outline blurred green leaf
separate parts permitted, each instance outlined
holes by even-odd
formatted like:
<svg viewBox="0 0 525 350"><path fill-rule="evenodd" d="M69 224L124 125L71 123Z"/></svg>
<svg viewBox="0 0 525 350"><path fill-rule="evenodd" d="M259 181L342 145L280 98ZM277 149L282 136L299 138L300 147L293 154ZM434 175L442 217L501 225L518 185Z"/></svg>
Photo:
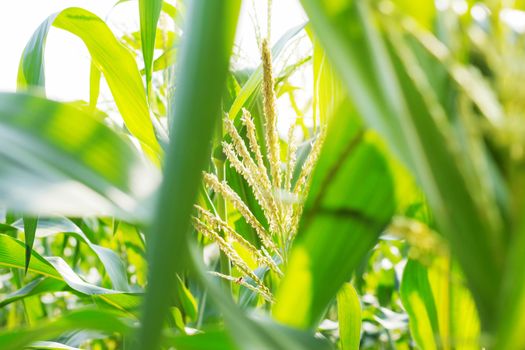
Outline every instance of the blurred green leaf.
<svg viewBox="0 0 525 350"><path fill-rule="evenodd" d="M0 203L14 209L34 215L114 215L134 221L146 221L150 213L147 200L157 185L159 178L157 171L141 159L133 145L103 124L100 120L67 104L62 104L26 94L0 93Z"/></svg>
<svg viewBox="0 0 525 350"><path fill-rule="evenodd" d="M350 283L345 283L337 295L338 318L339 324L339 336L342 350L359 350L361 332L361 306L358 294L355 289Z"/></svg>
<svg viewBox="0 0 525 350"><path fill-rule="evenodd" d="M508 259L508 269L505 276L500 304L500 323L497 335L497 348L508 350L519 348L525 345L525 333L522 329L522 325L525 324L525 279L523 276L523 268L525 260L525 234L523 221L515 237L513 237Z"/></svg>
<svg viewBox="0 0 525 350"><path fill-rule="evenodd" d="M162 325L168 310L170 296L174 291L174 281L165 277L174 272L182 272L187 265L187 252L188 232L193 204L196 200L202 172L209 158L214 125L219 122L221 114L220 105L228 70L229 61L241 1L221 2L210 2L199 0L192 2L179 57L179 66L174 101L170 101L174 108L174 117L170 118L171 141L165 163L165 178L160 191L155 219L152 225L149 257L150 269L148 290L144 305L144 312L139 340L138 349L158 349Z"/></svg>
<svg viewBox="0 0 525 350"><path fill-rule="evenodd" d="M42 339L49 339L58 336L67 331L78 329L87 329L104 331L110 334L115 332L122 333L127 333L130 329L126 323L120 319L113 313L96 310L83 310L70 313L55 320L43 322L37 326L30 328L23 328L12 330L5 330L0 333L0 348L7 350L19 350L33 342Z"/></svg>
<svg viewBox="0 0 525 350"><path fill-rule="evenodd" d="M439 334L436 306L435 307L434 299L428 278L426 270L421 264L413 260L409 260L404 269L400 292L403 304L409 316L409 323L412 334L417 344L423 349L438 349L436 338Z"/></svg>
<svg viewBox="0 0 525 350"><path fill-rule="evenodd" d="M490 328L495 320L497 287L500 283L502 262L501 224L498 211L493 205L494 201L485 199L491 195L473 174L472 159L460 153L461 147L454 138L452 128L437 111L439 107L431 90L426 88L427 81L424 72L417 71L417 66L390 53L372 20L373 15L366 2L344 1L338 2L339 6L329 6L327 2L303 0L304 8L309 15L315 32L321 41L363 118L383 136L391 148L414 173L427 196L440 229L451 242L452 249L462 266L468 283L472 290L486 328Z"/></svg>
<svg viewBox="0 0 525 350"><path fill-rule="evenodd" d="M419 24L428 29L432 29L433 25L434 25L433 21L436 15L436 11L435 2L431 0L422 0L415 2L408 0L394 0L395 5L397 5L403 12L417 20Z"/></svg>
<svg viewBox="0 0 525 350"><path fill-rule="evenodd" d="M404 270L400 291L402 301L410 319L409 324L414 339L421 349L479 349L481 345L479 321L473 300L467 288L463 285L462 277L446 257L435 257L428 267L415 260L409 260Z"/></svg>
<svg viewBox="0 0 525 350"><path fill-rule="evenodd" d="M131 334L135 330L129 321L112 312L86 309L75 311L60 317L54 320L43 322L37 326L30 328L22 328L0 332L0 347L4 350L20 350L25 346L39 339L51 339L67 332L75 330L95 330L110 334L118 333L127 336ZM192 335L173 335L169 333L164 333L162 343L164 346L176 348L178 350L228 350L237 349L231 341L229 336L223 331L211 331ZM323 342L319 340L310 341L308 337L306 341L304 349L319 350L323 350L328 348L322 346ZM289 334L292 337L300 337L298 332ZM311 347L307 344L311 344L318 347ZM280 329L275 329L276 333L280 332ZM249 349L256 349L258 348L252 347Z"/></svg>
<svg viewBox="0 0 525 350"><path fill-rule="evenodd" d="M463 276L460 272L456 263L451 262L449 257L435 257L431 265L427 267L428 277L434 298L439 326L439 337L438 348L464 350L473 350L478 349L482 346L482 342L479 319L474 301L470 292L465 285Z"/></svg>
<svg viewBox="0 0 525 350"><path fill-rule="evenodd" d="M27 284L22 288L3 297L0 303L0 307L3 307L15 301L43 293L49 293L61 291L65 289L67 285L65 282L52 278L45 277L41 277L34 280Z"/></svg>

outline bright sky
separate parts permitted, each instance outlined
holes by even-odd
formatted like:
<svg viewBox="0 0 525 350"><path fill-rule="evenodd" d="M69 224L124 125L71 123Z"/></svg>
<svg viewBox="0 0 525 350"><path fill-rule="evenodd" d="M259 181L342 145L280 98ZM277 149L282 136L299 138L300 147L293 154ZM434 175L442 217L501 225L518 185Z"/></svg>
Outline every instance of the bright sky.
<svg viewBox="0 0 525 350"><path fill-rule="evenodd" d="M16 87L16 79L19 60L24 47L37 26L53 13L69 7L77 6L91 11L103 18L107 17L116 0L17 0L15 1L0 1L0 46L2 50L0 57L0 91L14 91ZM81 41L69 33L53 28L48 37L45 56L46 85L48 97L61 100L87 99L89 95L89 54ZM266 34L266 0L244 0L237 39L237 43L241 50L241 56L246 63L252 65L258 63L259 55L254 36L253 18L257 17L262 33ZM305 21L305 16L297 0L280 0L273 3L272 40L276 40L287 30ZM109 17L110 26L116 31L139 28L137 1L118 6Z"/></svg>

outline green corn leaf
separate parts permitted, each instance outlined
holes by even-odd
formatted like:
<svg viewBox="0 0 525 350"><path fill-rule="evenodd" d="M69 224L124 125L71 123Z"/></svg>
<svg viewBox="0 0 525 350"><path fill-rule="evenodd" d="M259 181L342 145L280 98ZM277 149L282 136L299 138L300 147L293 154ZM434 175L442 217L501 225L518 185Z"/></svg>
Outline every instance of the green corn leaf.
<svg viewBox="0 0 525 350"><path fill-rule="evenodd" d="M55 292L62 291L66 288L67 284L64 282L57 279L45 277L40 277L30 282L20 289L16 291L5 296L0 302L0 307L3 307L15 301L19 300L44 293L50 293Z"/></svg>
<svg viewBox="0 0 525 350"><path fill-rule="evenodd" d="M60 335L68 331L80 329L86 329L102 331L111 334L115 332L126 334L130 331L129 326L114 313L105 311L95 310L83 310L73 312L54 320L42 322L37 326L30 328L26 327L14 330L4 331L0 333L0 348L7 350L18 350L31 343L43 339L49 339Z"/></svg>
<svg viewBox="0 0 525 350"><path fill-rule="evenodd" d="M411 259L407 264L404 270L400 291L403 304L409 316L409 323L411 332L417 344L423 349L439 349L435 338L439 334L437 314L436 308L426 269L421 264Z"/></svg>
<svg viewBox="0 0 525 350"><path fill-rule="evenodd" d="M67 218L48 218L39 220L37 225L35 227L35 233L39 238L52 236L61 233L71 234L84 243L98 256L111 280L114 288L121 291L129 291L130 287L127 280L127 273L124 264L118 255L110 249L92 243L80 228ZM16 222L11 225L21 230L20 222ZM24 228L25 226L25 219L24 221Z"/></svg>
<svg viewBox="0 0 525 350"><path fill-rule="evenodd" d="M444 256L434 258L431 265L427 266L428 278L432 291L436 308L439 327L439 340L437 344L438 348L443 349L472 350L479 349L482 345L479 319L475 305L470 292L466 287L464 283L464 278L456 263L451 262L449 257Z"/></svg>
<svg viewBox="0 0 525 350"><path fill-rule="evenodd" d="M101 310L85 309L71 312L53 320L46 320L31 328L25 327L13 330L11 329L0 332L0 347L4 350L19 350L29 345L29 349L38 339L51 339L68 332L79 330L85 331L90 330L98 331L110 335L116 333L126 336L131 336L136 329L131 325L130 320L124 319L117 313ZM220 330L202 333L198 333L194 335L175 335L168 333L164 333L162 344L167 347L171 347L180 350L228 350L237 349L226 332ZM35 346L44 346L54 344L52 343L38 341ZM327 348L322 346L317 348L305 347L304 349L314 349L323 350ZM318 340L310 342L316 345L324 343ZM56 342L54 346L58 346Z"/></svg>
<svg viewBox="0 0 525 350"><path fill-rule="evenodd" d="M168 2L164 1L161 1L162 5L161 8L162 12L166 13L170 18L175 19L175 18L179 13L178 8ZM113 9L119 5L132 1L133 0L120 0L113 5Z"/></svg>
<svg viewBox="0 0 525 350"><path fill-rule="evenodd" d="M25 257L26 260L25 265L25 271L27 274L27 269L29 265L34 242L38 223L38 217L24 216L23 221L23 229L25 240L25 248L26 246Z"/></svg>
<svg viewBox="0 0 525 350"><path fill-rule="evenodd" d="M321 320L328 305L334 298L340 287L351 278L353 271L376 242L379 235L389 220L394 211L394 192L388 164L376 135L363 130L353 110L344 102L331 120L322 153L312 178L312 183L297 237L291 252L286 274L277 292L273 315L278 321L300 328L314 328ZM297 297L297 290L303 291L301 297Z"/></svg>
<svg viewBox="0 0 525 350"><path fill-rule="evenodd" d="M525 345L525 335L522 329L521 325L525 324L525 279L523 276L523 264L525 261L525 233L523 223L513 240L509 250L508 263L508 269L506 273L502 290L502 299L500 303L500 315L501 319L497 335L497 348L508 350L520 348Z"/></svg>
<svg viewBox="0 0 525 350"><path fill-rule="evenodd" d="M148 90L151 81L152 67L155 45L155 41L157 29L157 25L162 8L163 0L139 0L140 28L142 46L142 50L145 66L146 82Z"/></svg>
<svg viewBox="0 0 525 350"><path fill-rule="evenodd" d="M180 304L182 310L183 310L190 320L195 321L197 317L198 310L197 303L194 297L179 276L177 274L176 279L177 279L176 284L176 296L177 294L176 302Z"/></svg>
<svg viewBox="0 0 525 350"><path fill-rule="evenodd" d="M334 3L309 0L302 0L303 5L310 18L314 31L321 41L363 118L383 136L391 148L413 172L428 197L439 227L451 242L452 251L456 253L479 309L486 328L491 328L495 318L497 287L500 283L502 261L501 222L499 222L497 209L491 206L490 194L472 175L472 159L458 155L460 147L452 137L453 133L451 126L444 120L436 115L436 104L429 106L429 101L436 102L432 91L421 89L425 75L416 74L412 71L416 67L400 60L389 51L372 21L373 15L365 2L343 1L336 7ZM355 23L354 27L346 24ZM417 76L419 81L412 80Z"/></svg>
<svg viewBox="0 0 525 350"><path fill-rule="evenodd" d="M339 334L342 350L359 350L361 331L361 306L358 294L355 289L350 283L345 283L338 293L337 298L338 315L339 325Z"/></svg>
<svg viewBox="0 0 525 350"><path fill-rule="evenodd" d="M34 88L36 87L41 89L41 92L45 92L44 50L48 32L56 18L57 14L53 14L46 19L37 29L24 49L22 58L20 61L17 80L17 86L18 90L23 90L30 87Z"/></svg>
<svg viewBox="0 0 525 350"><path fill-rule="evenodd" d="M404 271L400 289L401 298L404 306L408 313L411 332L418 346L423 349L455 349L470 350L481 348L480 327L476 309L470 293L463 283L463 279L457 268L450 261L447 257L434 257L429 265L425 266L416 260L409 260Z"/></svg>
<svg viewBox="0 0 525 350"><path fill-rule="evenodd" d="M88 11L78 8L69 8L47 18L36 31L25 48L20 62L18 80L19 88L35 86L45 88L45 81L43 73L45 41L51 25L65 30L79 37L85 44L90 52L93 64L105 76L115 101L128 130L145 146L147 151L155 157L158 157L161 150L155 135L148 108L145 92L137 65L131 53L118 41L109 28L99 17Z"/></svg>
<svg viewBox="0 0 525 350"><path fill-rule="evenodd" d="M205 167L210 154L210 142L212 138L214 125L220 121L220 105L228 70L229 60L241 1L213 2L199 0L193 2L189 10L190 18L187 22L178 62L183 69L179 69L177 84L173 104L175 117L170 118L172 125L170 127L172 136L165 162L165 178L161 188L156 215L151 232L151 240L149 260L150 272L148 290L144 305L144 313L137 349L157 349L159 345L161 328L168 309L170 297L175 289L174 281L165 277L174 272L182 272L186 266L187 248L187 234L193 205L196 199L201 177L201 172Z"/></svg>
<svg viewBox="0 0 525 350"><path fill-rule="evenodd" d="M131 313L139 306L141 293L130 293L126 294L121 291L99 287L88 283L75 273L63 259L59 257L48 257L44 258L34 251L32 251L32 258L28 268L29 272L38 274L46 277L65 282L70 288L84 295L91 296L113 306L117 309L126 312ZM25 269L24 252L24 244L18 240L6 235L0 234L0 266L22 269ZM25 290L19 291L19 295L21 295L33 292L39 286L30 286ZM47 287L47 282L44 287Z"/></svg>
<svg viewBox="0 0 525 350"><path fill-rule="evenodd" d="M96 109L99 96L100 92L100 88L101 74L100 70L92 63L90 66L90 86L89 111L93 113Z"/></svg>
<svg viewBox="0 0 525 350"><path fill-rule="evenodd" d="M159 178L157 171L151 166L144 163L133 145L103 124L101 120L71 106L24 94L0 93L0 204L6 205L15 210L32 214L52 215L61 214L74 216L85 215L114 215L134 221L146 221L150 212L147 199L155 188Z"/></svg>
<svg viewBox="0 0 525 350"><path fill-rule="evenodd" d="M334 73L333 67L329 63L326 53L322 48L318 40L314 37L312 37L313 47L313 65L314 83L313 106L313 110L321 123L326 123L337 107L345 96L341 82Z"/></svg>

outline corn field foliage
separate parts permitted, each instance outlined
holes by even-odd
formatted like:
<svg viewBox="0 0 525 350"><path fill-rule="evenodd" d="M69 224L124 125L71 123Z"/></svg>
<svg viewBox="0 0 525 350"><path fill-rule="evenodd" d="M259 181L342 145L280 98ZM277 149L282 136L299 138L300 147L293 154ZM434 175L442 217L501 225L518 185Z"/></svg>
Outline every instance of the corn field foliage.
<svg viewBox="0 0 525 350"><path fill-rule="evenodd" d="M243 48L234 44L240 14L241 0L216 1L120 0L115 6L130 2L140 17L140 31L116 33L105 20L82 8L67 8L51 15L35 29L20 58L16 92L0 92L0 348L4 350L37 349L129 349L133 350L322 349L525 349L525 73L525 2L521 0L418 0L300 0L308 20L274 39L255 22L259 64L248 69L238 65ZM60 102L46 98L44 59L47 37L52 27L67 31L85 44L91 59L88 101ZM268 0L266 17L270 28L273 6ZM101 103L102 86L110 103ZM292 107L283 110L282 100ZM298 44L308 47L304 55Z"/></svg>

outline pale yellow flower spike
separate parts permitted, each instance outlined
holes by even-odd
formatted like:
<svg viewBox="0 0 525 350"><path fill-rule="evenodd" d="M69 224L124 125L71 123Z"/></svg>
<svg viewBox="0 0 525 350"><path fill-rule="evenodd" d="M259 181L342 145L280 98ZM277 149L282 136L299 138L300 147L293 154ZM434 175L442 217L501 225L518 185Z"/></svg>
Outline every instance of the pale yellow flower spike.
<svg viewBox="0 0 525 350"><path fill-rule="evenodd" d="M193 224L196 230L205 235L209 239L217 243L218 247L226 255L233 265L234 265L243 273L255 281L255 282L259 288L264 291L265 294L271 295L271 293L261 280L255 274L245 262L233 248L215 231L206 226L206 224L196 218L193 218Z"/></svg>
<svg viewBox="0 0 525 350"><path fill-rule="evenodd" d="M234 282L245 287L250 290L261 295L267 302L272 303L274 302L272 295L266 293L262 290L248 283L242 278L238 278L228 275L223 274L219 272L213 271L208 271L209 274L229 281Z"/></svg>
<svg viewBox="0 0 525 350"><path fill-rule="evenodd" d="M224 118L224 123L227 133L231 136L233 145L235 146L236 153L241 156L244 161L246 168L250 170L253 174L257 175L257 181L260 181L260 186L264 188L270 188L270 183L267 174L260 173L260 169L252 158L244 141L239 134L232 121L228 118Z"/></svg>
<svg viewBox="0 0 525 350"><path fill-rule="evenodd" d="M310 179L320 154L322 146L323 145L326 133L326 127L321 127L320 133L314 142L311 150L303 167L292 193L298 196L302 193L308 193L310 188L311 183ZM304 198L299 201L301 203L294 204L290 222L290 234L287 240L291 241L295 236L298 230L299 222L303 212L304 206Z"/></svg>
<svg viewBox="0 0 525 350"><path fill-rule="evenodd" d="M292 124L289 130L288 135L288 144L287 157L286 170L284 184L284 189L287 193L286 195L291 198L285 203L285 213L283 221L286 226L285 231L289 234L292 230L293 218L294 212L294 208L297 206L298 196L292 192L292 183L293 175L296 165L296 154L298 146L296 141L294 137L295 125L296 124Z"/></svg>
<svg viewBox="0 0 525 350"><path fill-rule="evenodd" d="M254 228L262 243L266 248L277 255L282 259L278 249L269 234L251 212L250 210L233 189L224 182L220 182L216 176L208 173L204 173L204 181L206 186L210 188L232 203L232 204L244 218L248 224Z"/></svg>
<svg viewBox="0 0 525 350"><path fill-rule="evenodd" d="M256 130L254 123L249 111L243 108L242 121L246 128L247 133L247 137L249 141L250 148L253 154L255 155L258 167L261 174L264 174L265 179L270 183L268 176L267 170L264 164L264 160L263 159L261 150L257 139Z"/></svg>
<svg viewBox="0 0 525 350"><path fill-rule="evenodd" d="M280 150L279 139L277 129L277 119L275 101L274 83L272 69L272 61L270 49L269 49L267 40L263 40L262 45L263 80L264 111L265 121L265 129L268 159L270 166L270 170L272 178L272 183L275 188L281 188Z"/></svg>
<svg viewBox="0 0 525 350"><path fill-rule="evenodd" d="M267 169L266 169L259 144L257 140L256 129L252 118L249 112L245 109L243 109L242 121L246 128L248 138L251 151L255 155L260 174L262 174L265 184L264 191L265 199L268 203L270 211L273 215L267 217L270 224L270 231L275 232L279 231L279 226L282 221L276 200L275 196L273 195L272 186L268 177Z"/></svg>
<svg viewBox="0 0 525 350"><path fill-rule="evenodd" d="M296 161L297 143L294 136L295 128L296 124L292 124L289 130L288 135L288 142L287 163L287 167L286 171L284 189L287 191L292 192L291 184L294 170L296 165Z"/></svg>
<svg viewBox="0 0 525 350"><path fill-rule="evenodd" d="M230 238L240 244L250 252L259 265L263 265L268 267L278 274L280 277L284 276L282 272L273 260L263 255L260 251L237 232L232 228L224 221L219 217L218 217L207 210L197 205L194 206L199 212L214 229L221 230Z"/></svg>
<svg viewBox="0 0 525 350"><path fill-rule="evenodd" d="M308 181L310 176L314 169L315 164L316 164L321 151L325 136L326 132L326 128L322 127L319 134L316 139L313 143L311 151L310 151L296 183L293 190L293 193L298 195L302 193L305 193L308 188Z"/></svg>
<svg viewBox="0 0 525 350"><path fill-rule="evenodd" d="M270 225L270 231L275 231L278 226L278 213L276 209L270 192L258 185L257 179L257 174L253 174L240 160L230 143L223 142L223 151L230 163L239 174L242 175L252 189L255 197L257 201L263 210Z"/></svg>

